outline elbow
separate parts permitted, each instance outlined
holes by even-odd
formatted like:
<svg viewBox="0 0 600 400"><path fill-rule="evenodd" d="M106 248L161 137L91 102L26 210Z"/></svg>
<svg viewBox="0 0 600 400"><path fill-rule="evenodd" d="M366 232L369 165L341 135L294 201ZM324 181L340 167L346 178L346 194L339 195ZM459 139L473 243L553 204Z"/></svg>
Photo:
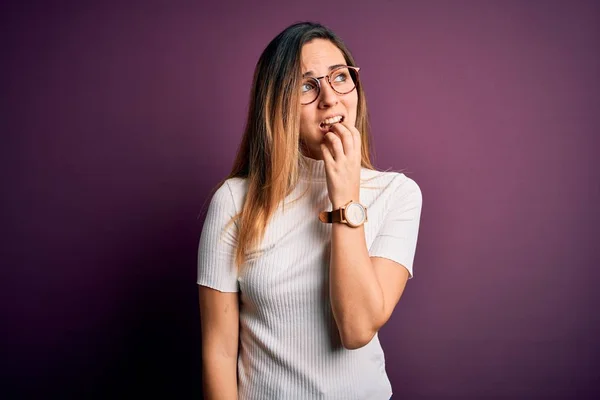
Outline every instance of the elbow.
<svg viewBox="0 0 600 400"><path fill-rule="evenodd" d="M359 349L369 344L377 333L379 329L383 324L380 324L378 320L364 321L362 323L358 323L358 321L350 321L346 320L338 324L339 332L342 346L346 349L351 350Z"/></svg>
<svg viewBox="0 0 600 400"><path fill-rule="evenodd" d="M359 349L367 345L372 340L376 333L376 330L364 330L362 331L340 332L340 336L343 347L348 350L354 350Z"/></svg>

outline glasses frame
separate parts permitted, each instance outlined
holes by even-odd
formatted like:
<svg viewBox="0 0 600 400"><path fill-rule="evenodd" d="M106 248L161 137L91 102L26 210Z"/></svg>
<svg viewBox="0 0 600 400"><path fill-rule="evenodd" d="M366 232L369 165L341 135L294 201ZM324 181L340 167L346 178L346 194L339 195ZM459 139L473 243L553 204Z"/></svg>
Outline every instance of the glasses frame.
<svg viewBox="0 0 600 400"><path fill-rule="evenodd" d="M314 80L317 82L317 94L314 99L310 102L306 103L301 103L301 105L307 105L311 104L316 101L319 97L321 92L321 86L320 79L326 78L329 85L337 94L342 95L350 93L355 90L359 83L359 75L360 67L349 66L343 65L345 66L340 66L335 68L329 72L329 74L319 77L305 77ZM336 90L333 86L330 79L331 75L336 71L343 68L345 68L354 70L356 74L356 80L354 88L346 93L342 93Z"/></svg>

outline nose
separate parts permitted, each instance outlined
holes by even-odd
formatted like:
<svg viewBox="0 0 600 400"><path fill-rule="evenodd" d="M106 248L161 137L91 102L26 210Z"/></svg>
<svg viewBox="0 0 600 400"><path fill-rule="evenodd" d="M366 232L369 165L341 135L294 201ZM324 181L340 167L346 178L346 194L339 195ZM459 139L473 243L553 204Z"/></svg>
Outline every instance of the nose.
<svg viewBox="0 0 600 400"><path fill-rule="evenodd" d="M319 99L319 108L327 108L331 107L335 105L339 102L339 95L336 93L328 82L325 76L321 81Z"/></svg>

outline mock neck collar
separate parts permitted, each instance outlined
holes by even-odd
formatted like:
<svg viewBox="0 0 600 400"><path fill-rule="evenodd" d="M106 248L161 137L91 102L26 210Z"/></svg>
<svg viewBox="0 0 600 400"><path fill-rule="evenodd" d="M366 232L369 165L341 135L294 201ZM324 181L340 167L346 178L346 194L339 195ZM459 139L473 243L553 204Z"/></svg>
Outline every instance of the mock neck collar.
<svg viewBox="0 0 600 400"><path fill-rule="evenodd" d="M317 160L304 155L301 153L299 153L299 175L301 179L311 180L316 181L325 181L326 179L324 160Z"/></svg>

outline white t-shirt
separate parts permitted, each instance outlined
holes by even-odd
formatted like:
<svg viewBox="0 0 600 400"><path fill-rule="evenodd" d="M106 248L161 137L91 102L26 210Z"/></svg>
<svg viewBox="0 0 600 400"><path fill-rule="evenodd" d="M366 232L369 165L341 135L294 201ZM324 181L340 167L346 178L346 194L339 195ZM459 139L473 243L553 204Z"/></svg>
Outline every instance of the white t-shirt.
<svg viewBox="0 0 600 400"><path fill-rule="evenodd" d="M228 179L215 193L210 204L199 243L197 283L223 292L240 292L240 311L238 369L238 400L289 399L307 400L311 399L370 400L389 399L393 391L386 373L384 355L377 335L364 347L349 351L342 346L332 312L328 289L331 236L331 224L322 223L318 218L319 211L331 210L325 178L324 162L300 156L311 168L301 167L299 183L270 220L260 247L247 256L247 260L238 272L234 259L237 227L234 223L225 231L226 224L241 210L247 190L247 180L240 178ZM422 202L421 191L415 182L401 173L375 171L363 168L361 172L360 202L367 207L368 220L365 224L365 237L370 256L384 257L403 265L412 276Z"/></svg>

